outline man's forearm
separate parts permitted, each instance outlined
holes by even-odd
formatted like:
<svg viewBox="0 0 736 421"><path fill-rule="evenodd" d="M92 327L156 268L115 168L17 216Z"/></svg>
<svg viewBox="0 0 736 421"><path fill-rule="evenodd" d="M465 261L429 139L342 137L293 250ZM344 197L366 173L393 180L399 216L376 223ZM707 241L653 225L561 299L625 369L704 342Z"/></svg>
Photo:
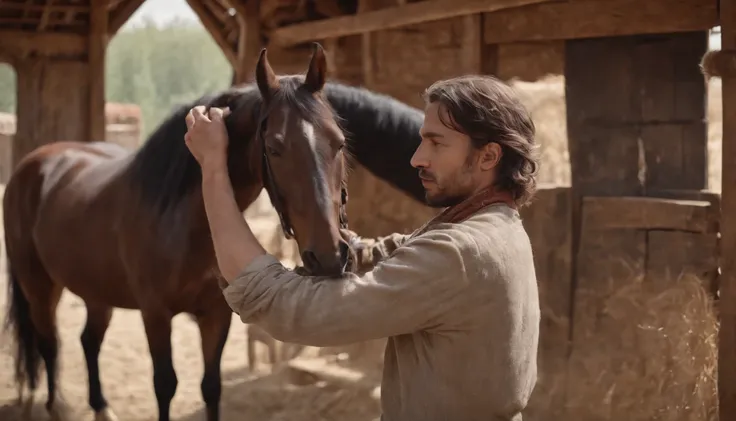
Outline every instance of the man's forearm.
<svg viewBox="0 0 736 421"><path fill-rule="evenodd" d="M226 168L212 170L203 168L203 176L202 187L205 209L208 219L215 251L220 271L228 283L235 279L246 266L255 258L266 253L251 231L237 206Z"/></svg>

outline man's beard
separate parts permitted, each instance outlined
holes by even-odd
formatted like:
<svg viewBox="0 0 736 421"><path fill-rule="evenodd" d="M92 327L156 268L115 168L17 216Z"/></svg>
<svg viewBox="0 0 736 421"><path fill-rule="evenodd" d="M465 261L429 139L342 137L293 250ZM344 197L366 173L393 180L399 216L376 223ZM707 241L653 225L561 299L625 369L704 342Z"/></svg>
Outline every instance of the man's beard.
<svg viewBox="0 0 736 421"><path fill-rule="evenodd" d="M435 183L438 191L431 197L427 188L425 188L425 201L427 205L433 208L442 208L455 206L465 200L471 195L470 191L459 193L465 189L452 188L461 186L463 180L468 181L474 165L474 156L471 152L467 157L463 166L449 181L449 189L442 187L437 181L436 177L422 168L418 170L420 178L428 179Z"/></svg>
<svg viewBox="0 0 736 421"><path fill-rule="evenodd" d="M469 197L469 194L465 193L457 193L455 188L448 192L447 191L448 189L442 187L433 176L429 176L426 172L420 170L420 176L423 178L428 179L435 183L437 190L434 194L430 194L428 189L425 188L425 201L427 205L433 208L442 208L455 206ZM454 177L454 181L459 181L460 177ZM453 183L454 187L459 183Z"/></svg>
<svg viewBox="0 0 736 421"><path fill-rule="evenodd" d="M467 198L467 195L456 195L446 196L442 194L437 194L434 196L430 196L428 192L425 192L425 201L427 205L433 208L442 208L455 206L463 201Z"/></svg>

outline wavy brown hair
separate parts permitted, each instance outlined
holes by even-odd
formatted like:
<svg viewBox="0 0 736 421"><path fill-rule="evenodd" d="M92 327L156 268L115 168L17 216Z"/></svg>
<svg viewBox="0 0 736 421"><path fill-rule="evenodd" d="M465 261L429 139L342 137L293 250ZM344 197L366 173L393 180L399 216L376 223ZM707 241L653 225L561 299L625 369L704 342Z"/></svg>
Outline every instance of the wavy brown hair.
<svg viewBox="0 0 736 421"><path fill-rule="evenodd" d="M536 191L536 177L539 166L535 141L535 126L528 111L511 87L493 76L483 75L470 75L439 81L433 84L424 92L423 99L428 103L439 103L445 112L440 112L440 119L445 126L469 136L475 149L479 149L491 142L501 145L502 154L497 173L496 186L511 193L517 206L522 206L528 203Z"/></svg>

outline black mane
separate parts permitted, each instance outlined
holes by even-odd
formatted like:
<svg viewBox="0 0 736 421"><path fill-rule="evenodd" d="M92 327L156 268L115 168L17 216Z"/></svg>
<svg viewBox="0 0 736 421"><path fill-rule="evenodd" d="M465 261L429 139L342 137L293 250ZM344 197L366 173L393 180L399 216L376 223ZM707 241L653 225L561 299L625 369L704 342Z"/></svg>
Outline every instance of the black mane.
<svg viewBox="0 0 736 421"><path fill-rule="evenodd" d="M160 219L162 234L173 236L177 226L190 227L188 207L178 205L197 188L201 181L201 169L183 141L187 130L185 118L190 109L197 105L230 106L232 113L226 120L230 139L228 155L242 164L243 152L256 130L257 117L263 102L255 83L229 88L218 93L205 95L179 107L159 125L133 157L129 169L130 180L137 188L143 202L152 208ZM325 96L338 117L348 139L350 155L371 172L424 204L424 191L416 170L408 162L421 141L419 132L423 119L423 112L388 96L338 83L327 83L324 90ZM309 118L315 114L314 104L296 91L303 76L282 78L283 97ZM234 126L232 117L243 118L242 109L247 113L249 124ZM235 168L231 160L231 174L250 170L246 168ZM173 241L183 241L177 234Z"/></svg>
<svg viewBox="0 0 736 421"><path fill-rule="evenodd" d="M331 105L343 121L342 125L347 138L351 155L374 175L402 191L421 203L425 203L425 191L418 176L418 172L410 164L410 160L421 141L419 131L423 123L424 113L419 110L388 96L372 92L363 88L354 87L338 83L327 83L324 90L325 95Z"/></svg>
<svg viewBox="0 0 736 421"><path fill-rule="evenodd" d="M178 106L171 115L164 120L149 137L133 158L129 170L131 181L138 188L142 200L161 218L170 220L162 221L167 224L186 222L182 219L184 211L179 205L181 201L194 191L201 183L201 169L184 142L184 137L187 131L185 118L190 109L197 105L206 105L220 107L229 106L232 114L225 119L229 136L228 165L234 185L251 173L249 168L244 168L243 163L247 148L257 129L257 120L262 104L261 95L255 82L226 89L217 93L203 96L189 103ZM321 111L317 102L309 95L299 89L303 80L303 75L284 76L281 80L281 88L278 93L279 99L287 101L289 105L299 111L302 117L316 124L319 120L315 116Z"/></svg>

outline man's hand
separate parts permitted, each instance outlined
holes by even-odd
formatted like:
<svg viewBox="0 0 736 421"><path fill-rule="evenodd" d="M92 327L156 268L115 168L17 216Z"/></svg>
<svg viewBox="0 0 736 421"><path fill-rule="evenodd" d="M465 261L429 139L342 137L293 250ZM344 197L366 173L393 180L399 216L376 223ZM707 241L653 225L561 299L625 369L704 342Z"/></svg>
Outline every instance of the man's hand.
<svg viewBox="0 0 736 421"><path fill-rule="evenodd" d="M226 116L230 113L229 109L210 108L208 115L204 114L205 106L198 106L191 109L186 118L186 122L188 130L184 138L186 144L192 154L199 163L203 170L220 170L226 168L227 156L228 134L223 119Z"/></svg>

